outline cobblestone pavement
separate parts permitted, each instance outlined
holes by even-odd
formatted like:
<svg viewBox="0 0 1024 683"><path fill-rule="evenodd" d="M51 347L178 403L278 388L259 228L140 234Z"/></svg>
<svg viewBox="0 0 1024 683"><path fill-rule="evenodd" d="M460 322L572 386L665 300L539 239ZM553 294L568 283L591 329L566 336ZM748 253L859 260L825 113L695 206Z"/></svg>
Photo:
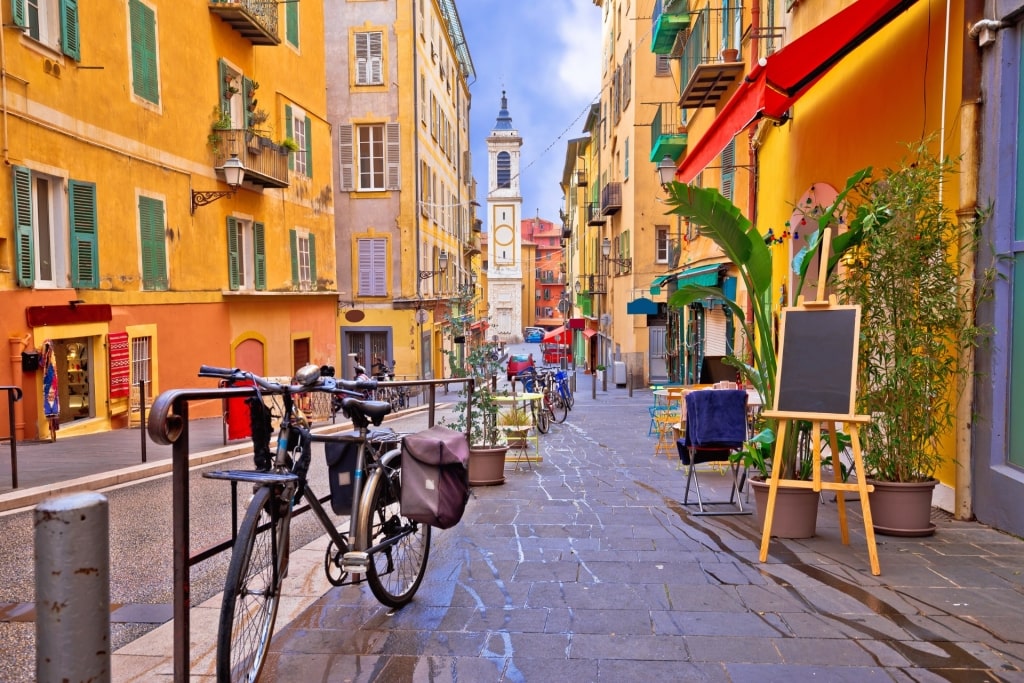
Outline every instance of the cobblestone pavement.
<svg viewBox="0 0 1024 683"><path fill-rule="evenodd" d="M936 535L925 538L877 537L881 576L871 576L858 503L849 501L850 545L840 542L835 502L820 504L816 537L802 541L772 540L768 562L758 562L760 530L753 516L698 516L682 505L684 478L675 458L654 455L654 439L648 436L650 392L611 388L591 399L590 376L583 376L568 421L540 438L542 460L529 471L507 469L504 485L475 488L462 524L435 534L426 578L413 603L394 613L378 604L364 586L331 588L322 577L322 539L294 554L264 680L385 681L618 681L641 677L664 680L739 681L1024 681L1022 574L1024 542L978 524L935 513ZM116 652L113 680L167 680L172 671L170 622ZM214 598L192 610L192 680L210 680L218 600ZM727 478L712 469L699 474L707 495L725 493Z"/></svg>

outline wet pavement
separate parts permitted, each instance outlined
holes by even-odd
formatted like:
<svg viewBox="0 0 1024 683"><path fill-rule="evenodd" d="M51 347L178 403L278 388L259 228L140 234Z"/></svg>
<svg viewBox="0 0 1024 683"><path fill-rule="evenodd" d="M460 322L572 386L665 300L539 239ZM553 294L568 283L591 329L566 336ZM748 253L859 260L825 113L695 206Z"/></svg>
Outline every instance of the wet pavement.
<svg viewBox="0 0 1024 683"><path fill-rule="evenodd" d="M427 574L413 602L395 612L378 604L365 586L330 587L322 575L323 539L295 553L263 680L386 681L622 681L640 676L675 681L848 681L1024 681L1024 541L975 523L954 521L936 511L936 535L924 538L877 537L881 576L871 575L857 500L849 503L850 545L841 544L834 501L820 504L816 537L800 541L773 539L767 563L758 562L760 530L755 516L696 516L694 508L681 505L685 478L676 458L654 455L655 438L648 437L650 392L610 387L591 399L590 376L580 376L575 410L539 440L542 460L529 470L515 472L509 464L504 485L476 488L460 525L434 534ZM114 680L167 680L172 673L172 624L167 623L114 653ZM192 680L211 680L218 597L192 609ZM728 478L713 469L700 472L703 492L711 498L727 492Z"/></svg>

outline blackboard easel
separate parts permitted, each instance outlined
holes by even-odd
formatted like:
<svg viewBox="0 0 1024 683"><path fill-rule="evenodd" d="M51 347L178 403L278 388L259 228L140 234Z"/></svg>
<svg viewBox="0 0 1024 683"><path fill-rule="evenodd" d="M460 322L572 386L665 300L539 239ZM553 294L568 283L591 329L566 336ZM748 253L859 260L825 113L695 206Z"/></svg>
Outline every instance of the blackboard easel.
<svg viewBox="0 0 1024 683"><path fill-rule="evenodd" d="M764 417L778 420L778 424L759 559L764 563L767 559L778 488L783 484L788 487L835 491L843 545L849 543L844 494L846 490L859 492L872 575L879 575L880 571L868 496L873 487L867 484L859 439L859 425L870 421L870 417L854 414L860 311L860 306L838 306L833 294L827 300L805 301L800 297L796 306L782 309L780 334L780 350L773 407L761 413ZM780 479L781 465L787 425L799 420L812 422L811 446L813 459L812 480ZM840 421L850 436L856 484L842 482L836 426ZM821 481L821 426L826 423L833 460L834 482ZM816 292L825 292L827 257L822 256ZM823 256L829 253L831 232L826 230L821 248Z"/></svg>

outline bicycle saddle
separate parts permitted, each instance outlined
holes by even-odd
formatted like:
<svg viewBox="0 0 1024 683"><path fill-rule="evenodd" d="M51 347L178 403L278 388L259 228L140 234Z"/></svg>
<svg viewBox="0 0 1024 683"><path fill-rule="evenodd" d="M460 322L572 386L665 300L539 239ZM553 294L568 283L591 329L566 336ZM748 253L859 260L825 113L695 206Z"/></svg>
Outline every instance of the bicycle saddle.
<svg viewBox="0 0 1024 683"><path fill-rule="evenodd" d="M385 416L391 412L391 406L389 402L356 399L356 398L347 397L342 400L342 409L345 415L350 418L356 428L362 428L367 426L371 423L375 426L379 426Z"/></svg>

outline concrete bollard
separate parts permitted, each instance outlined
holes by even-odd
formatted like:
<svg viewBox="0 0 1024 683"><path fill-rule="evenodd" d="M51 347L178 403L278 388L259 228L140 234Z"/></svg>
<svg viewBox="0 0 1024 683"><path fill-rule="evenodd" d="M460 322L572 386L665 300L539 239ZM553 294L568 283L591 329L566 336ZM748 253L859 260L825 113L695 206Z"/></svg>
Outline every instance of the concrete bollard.
<svg viewBox="0 0 1024 683"><path fill-rule="evenodd" d="M36 680L43 683L62 681L110 682L111 678L110 659L109 517L107 497L97 493L83 492L46 500L35 508L34 519L36 610Z"/></svg>

